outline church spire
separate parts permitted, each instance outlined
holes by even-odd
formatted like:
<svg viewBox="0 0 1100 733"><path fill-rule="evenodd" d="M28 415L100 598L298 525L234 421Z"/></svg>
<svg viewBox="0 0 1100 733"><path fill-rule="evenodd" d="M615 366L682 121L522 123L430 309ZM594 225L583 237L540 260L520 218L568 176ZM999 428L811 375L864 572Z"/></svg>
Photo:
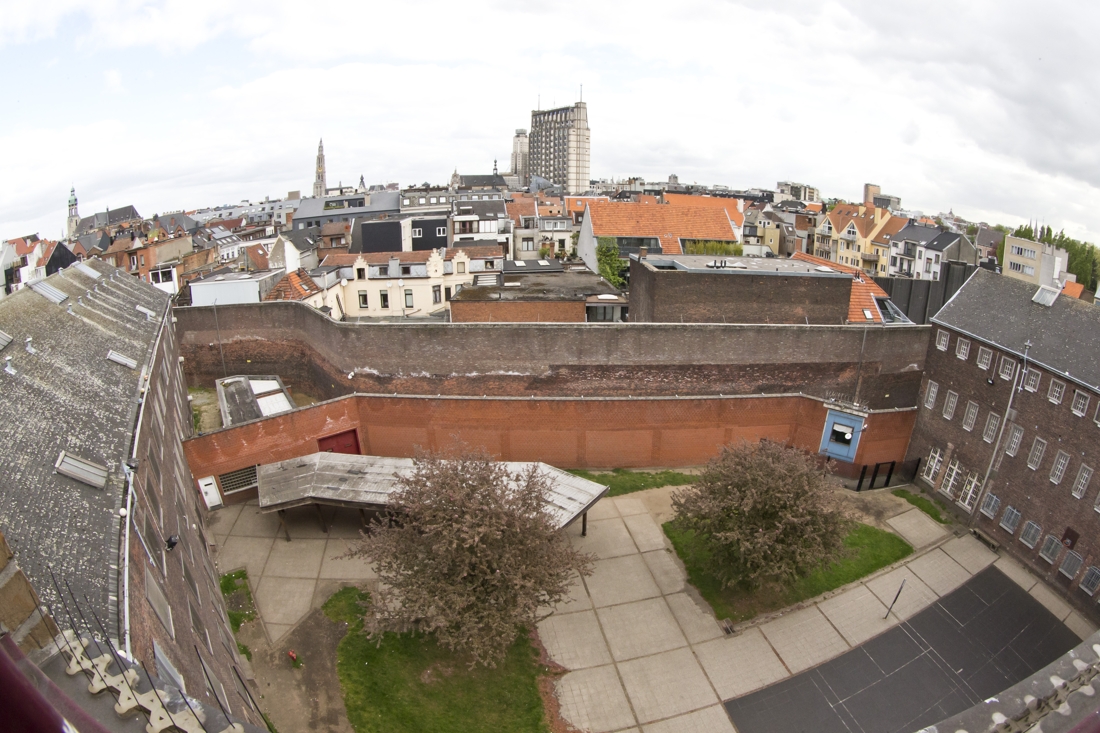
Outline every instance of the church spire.
<svg viewBox="0 0 1100 733"><path fill-rule="evenodd" d="M323 138L319 143L318 151L316 161L316 167L315 180L313 188L313 197L324 197L326 190L326 179L325 160L323 146Z"/></svg>
<svg viewBox="0 0 1100 733"><path fill-rule="evenodd" d="M68 202L68 214L66 224L66 233L68 238L71 239L76 236L80 221L80 217L78 211L78 204L77 197L75 193L75 185L70 190L70 196Z"/></svg>

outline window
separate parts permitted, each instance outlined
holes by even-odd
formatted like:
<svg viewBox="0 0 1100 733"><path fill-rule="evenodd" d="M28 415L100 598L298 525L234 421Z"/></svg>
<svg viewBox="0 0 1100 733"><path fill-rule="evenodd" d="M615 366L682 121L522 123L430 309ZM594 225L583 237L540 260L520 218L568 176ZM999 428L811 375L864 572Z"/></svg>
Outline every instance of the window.
<svg viewBox="0 0 1100 733"><path fill-rule="evenodd" d="M1058 380L1052 379L1048 392L1048 400L1055 404L1061 404L1065 390L1065 383Z"/></svg>
<svg viewBox="0 0 1100 733"><path fill-rule="evenodd" d="M1094 470L1082 463L1075 480L1072 495L1076 498L1082 498L1087 491Z"/></svg>
<svg viewBox="0 0 1100 733"><path fill-rule="evenodd" d="M963 471L959 462L956 458L949 465L945 474L943 482L941 486L940 491L950 497L954 498L955 491L959 482L962 477Z"/></svg>
<svg viewBox="0 0 1100 733"><path fill-rule="evenodd" d="M945 419L950 420L953 418L958 398L958 394L953 391L949 391L946 398L942 414Z"/></svg>
<svg viewBox="0 0 1100 733"><path fill-rule="evenodd" d="M422 236L422 229L420 228L413 228L412 231L412 237L415 238L421 238Z"/></svg>
<svg viewBox="0 0 1100 733"><path fill-rule="evenodd" d="M1014 261L1009 261L1009 268L1013 271L1022 273L1029 277L1035 275L1035 270L1033 266L1024 265Z"/></svg>
<svg viewBox="0 0 1100 733"><path fill-rule="evenodd" d="M358 296L359 308L363 309L367 309L369 307L368 300L368 295L367 291L358 291Z"/></svg>
<svg viewBox="0 0 1100 733"><path fill-rule="evenodd" d="M975 425L978 413L978 404L973 401L969 401L967 405L962 424L963 428L968 431L971 431Z"/></svg>
<svg viewBox="0 0 1100 733"><path fill-rule="evenodd" d="M436 236L439 237L445 237L446 235L446 227L437 227L436 230Z"/></svg>
<svg viewBox="0 0 1100 733"><path fill-rule="evenodd" d="M356 268L356 280L363 280L367 279L366 268Z"/></svg>
<svg viewBox="0 0 1100 733"><path fill-rule="evenodd" d="M1094 595L1097 589L1100 588L1100 569L1094 566L1090 566L1087 571L1079 586L1080 589L1090 596Z"/></svg>
<svg viewBox="0 0 1100 733"><path fill-rule="evenodd" d="M950 336L948 332L940 329L937 333L936 344L937 350L946 351L949 344Z"/></svg>
<svg viewBox="0 0 1100 733"><path fill-rule="evenodd" d="M145 575L146 595L147 599L153 607L156 614L170 636L174 639L174 628L170 606L164 592L154 578L153 574L147 572Z"/></svg>
<svg viewBox="0 0 1100 733"><path fill-rule="evenodd" d="M445 287L444 290L444 296L445 300L449 302L451 299L451 287Z"/></svg>
<svg viewBox="0 0 1100 733"><path fill-rule="evenodd" d="M988 443L992 443L996 437L998 429L1000 425L1000 416L997 414L992 412L988 415L986 424L983 433L983 440Z"/></svg>
<svg viewBox="0 0 1100 733"><path fill-rule="evenodd" d="M991 364L992 358L992 351L985 347L980 347L978 353L977 364L980 369L987 370Z"/></svg>
<svg viewBox="0 0 1100 733"><path fill-rule="evenodd" d="M1081 555L1073 551L1068 551L1059 569L1060 573L1068 578L1073 579L1079 571L1083 563L1083 559Z"/></svg>
<svg viewBox="0 0 1100 733"><path fill-rule="evenodd" d="M970 347L970 342L966 339L960 338L957 340L956 355L960 360L967 360L968 358Z"/></svg>
<svg viewBox="0 0 1100 733"><path fill-rule="evenodd" d="M258 487L257 470L257 466L253 465L248 467L217 476L223 493L227 495L233 493Z"/></svg>
<svg viewBox="0 0 1100 733"><path fill-rule="evenodd" d="M486 260L484 266L485 270L490 270L495 268L495 261L491 260Z"/></svg>
<svg viewBox="0 0 1100 733"><path fill-rule="evenodd" d="M409 206L410 204L410 199L408 198L403 198L402 201L402 205L405 206Z"/></svg>
<svg viewBox="0 0 1100 733"><path fill-rule="evenodd" d="M1015 365L1013 361L1007 357L1002 357L999 369L999 374L1002 379L1006 380L1010 380L1013 378L1014 366Z"/></svg>
<svg viewBox="0 0 1100 733"><path fill-rule="evenodd" d="M411 266L401 266L401 276L411 276Z"/></svg>
<svg viewBox="0 0 1100 733"><path fill-rule="evenodd" d="M380 309L389 309L389 295L387 291L383 290L380 293Z"/></svg>
<svg viewBox="0 0 1100 733"><path fill-rule="evenodd" d="M1090 400L1090 398L1088 394L1079 390L1075 390L1071 409L1073 413L1078 416L1084 416L1087 410Z"/></svg>
<svg viewBox="0 0 1100 733"><path fill-rule="evenodd" d="M440 304L442 299L441 286L439 285L433 285L432 290L433 304Z"/></svg>
<svg viewBox="0 0 1100 733"><path fill-rule="evenodd" d="M1059 484L1063 478L1070 459L1069 454L1064 451L1059 450L1053 463L1050 475L1050 481L1054 484Z"/></svg>
<svg viewBox="0 0 1100 733"><path fill-rule="evenodd" d="M998 497L992 494L987 494L982 503L981 509L981 513L991 519L995 517L999 508L1001 501Z"/></svg>
<svg viewBox="0 0 1100 733"><path fill-rule="evenodd" d="M979 476L975 471L968 474L962 489L958 503L964 507L968 512L972 511L973 507L981 488L981 482Z"/></svg>
<svg viewBox="0 0 1100 733"><path fill-rule="evenodd" d="M457 265L458 270L458 274L465 274L466 270L466 262L458 262Z"/></svg>
<svg viewBox="0 0 1100 733"><path fill-rule="evenodd" d="M1047 535L1044 540L1039 553L1040 557L1049 563L1053 564L1061 549L1061 543L1058 538L1053 535Z"/></svg>
<svg viewBox="0 0 1100 733"><path fill-rule="evenodd" d="M1001 528L1010 533L1010 534L1014 534L1019 522L1021 516L1020 512L1010 505L1006 509L1002 517L1000 524Z"/></svg>
<svg viewBox="0 0 1100 733"><path fill-rule="evenodd" d="M929 380L926 390L925 403L926 408L931 409L934 407L938 393L938 383Z"/></svg>
<svg viewBox="0 0 1100 733"><path fill-rule="evenodd" d="M137 255L131 255L129 259L130 261L130 269L137 269Z"/></svg>
<svg viewBox="0 0 1100 733"><path fill-rule="evenodd" d="M1021 444L1024 431L1022 427L1017 425L1012 425L1009 433L1009 437L1006 443L1005 453L1013 457L1017 455L1019 448Z"/></svg>
<svg viewBox="0 0 1100 733"><path fill-rule="evenodd" d="M1030 469L1036 470L1041 463L1047 443L1043 439L1036 437L1034 441L1029 455L1027 464Z"/></svg>
<svg viewBox="0 0 1100 733"><path fill-rule="evenodd" d="M1024 379L1024 387L1029 391L1033 392L1037 391L1039 385L1041 380L1041 372L1033 368L1029 368L1026 373Z"/></svg>
<svg viewBox="0 0 1100 733"><path fill-rule="evenodd" d="M523 238L521 242L521 251L535 251L535 246L533 238Z"/></svg>
<svg viewBox="0 0 1100 733"><path fill-rule="evenodd" d="M1025 525L1019 538L1022 543L1029 548L1034 548L1041 534L1041 527L1033 521L1029 521Z"/></svg>
<svg viewBox="0 0 1100 733"><path fill-rule="evenodd" d="M418 200L418 204L423 205L427 202L425 197L419 197Z"/></svg>
<svg viewBox="0 0 1100 733"><path fill-rule="evenodd" d="M922 475L924 479L933 484L942 464L943 454L942 450L938 448L932 448L928 458Z"/></svg>
<svg viewBox="0 0 1100 733"><path fill-rule="evenodd" d="M413 291L410 289L406 289L404 292L404 296L405 308L413 308Z"/></svg>
<svg viewBox="0 0 1100 733"><path fill-rule="evenodd" d="M432 204L436 204L437 202L437 197L433 197L430 197L430 203Z"/></svg>
<svg viewBox="0 0 1100 733"><path fill-rule="evenodd" d="M1018 245L1011 245L1011 253L1016 256L1024 257L1030 259L1035 259L1036 253L1035 249L1026 248Z"/></svg>

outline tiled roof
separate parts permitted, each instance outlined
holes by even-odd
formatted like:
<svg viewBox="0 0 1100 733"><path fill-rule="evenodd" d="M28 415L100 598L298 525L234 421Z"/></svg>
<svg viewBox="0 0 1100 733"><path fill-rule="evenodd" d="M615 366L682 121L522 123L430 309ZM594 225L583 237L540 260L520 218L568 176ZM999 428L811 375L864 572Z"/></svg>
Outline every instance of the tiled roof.
<svg viewBox="0 0 1100 733"><path fill-rule="evenodd" d="M655 237L660 239L663 254L682 254L680 239L694 239L728 241L735 241L736 237L726 212L723 208L593 201L588 204L589 215L595 236L642 237Z"/></svg>
<svg viewBox="0 0 1100 733"><path fill-rule="evenodd" d="M20 238L9 242L14 245L16 256L25 256L31 254L37 246L38 242L37 240L29 240L26 238Z"/></svg>
<svg viewBox="0 0 1100 733"><path fill-rule="evenodd" d="M355 265L360 260L366 264L386 264L395 256L402 264L426 263L436 250L419 250L421 251L379 252L356 254L333 254L327 255L321 264L333 266L350 267ZM470 259L503 258L502 250L496 245L461 246L445 249L445 260L451 260L460 251L465 252Z"/></svg>
<svg viewBox="0 0 1100 733"><path fill-rule="evenodd" d="M856 229L860 236L866 238L872 235L877 223L875 218L876 208L852 204L839 204L826 215L836 232L843 233L847 228L850 222L854 223ZM884 211L883 216L889 217L889 213Z"/></svg>
<svg viewBox="0 0 1100 733"><path fill-rule="evenodd" d="M825 266L837 271L847 273L853 276L850 298L848 320L853 323L883 322L874 298L889 298L888 294L865 273L857 268L837 263L804 253L798 252L793 255L793 259L798 259L821 266ZM865 309L871 312L872 316L870 322L864 315Z"/></svg>
<svg viewBox="0 0 1100 733"><path fill-rule="evenodd" d="M804 208L808 211L819 213L824 210L824 206L822 202L807 202Z"/></svg>
<svg viewBox="0 0 1100 733"><path fill-rule="evenodd" d="M253 245L245 248L246 255L258 269L265 270L269 268L269 264L268 253L262 245Z"/></svg>
<svg viewBox="0 0 1100 733"><path fill-rule="evenodd" d="M302 268L285 275L264 298L265 301L273 301L288 300L299 301L321 292L320 289Z"/></svg>
<svg viewBox="0 0 1100 733"><path fill-rule="evenodd" d="M676 206L702 206L720 208L724 209L735 226L744 226L744 215L738 208L738 199L723 198L685 194L665 193L664 198L668 204Z"/></svg>
<svg viewBox="0 0 1100 733"><path fill-rule="evenodd" d="M604 195L600 197L565 197L565 210L571 213L583 213L586 205L592 201L607 201L610 199Z"/></svg>
<svg viewBox="0 0 1100 733"><path fill-rule="evenodd" d="M907 226L909 221L906 217L890 216L873 238L873 243L884 246L889 246L896 235Z"/></svg>
<svg viewBox="0 0 1100 733"><path fill-rule="evenodd" d="M40 267L45 267L48 261L52 255L57 245L57 242L47 242L42 255L35 266Z"/></svg>
<svg viewBox="0 0 1100 733"><path fill-rule="evenodd" d="M1062 293L1074 298L1080 299L1085 289L1083 283L1073 282L1067 281L1062 289Z"/></svg>
<svg viewBox="0 0 1100 733"><path fill-rule="evenodd" d="M532 217L536 216L536 204L534 198L518 198L506 203L506 208L509 218L512 219L517 227L521 226L521 217Z"/></svg>

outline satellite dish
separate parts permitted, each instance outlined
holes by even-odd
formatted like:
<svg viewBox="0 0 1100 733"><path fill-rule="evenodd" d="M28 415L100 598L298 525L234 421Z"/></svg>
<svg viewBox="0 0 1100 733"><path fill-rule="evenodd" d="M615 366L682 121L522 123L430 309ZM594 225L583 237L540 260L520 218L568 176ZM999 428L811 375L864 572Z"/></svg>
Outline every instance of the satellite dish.
<svg viewBox="0 0 1100 733"><path fill-rule="evenodd" d="M845 434L845 439L847 440L851 440L853 436L854 435L850 432L846 433Z"/></svg>

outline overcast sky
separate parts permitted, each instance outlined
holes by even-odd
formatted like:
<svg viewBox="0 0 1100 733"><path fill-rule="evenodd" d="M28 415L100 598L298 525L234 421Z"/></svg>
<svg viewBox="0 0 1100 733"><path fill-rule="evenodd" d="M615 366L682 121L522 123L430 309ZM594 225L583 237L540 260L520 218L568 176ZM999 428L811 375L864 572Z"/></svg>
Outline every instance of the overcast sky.
<svg viewBox="0 0 1100 733"><path fill-rule="evenodd" d="M317 140L324 137L329 183L443 183L455 168L464 173L490 173L494 158L507 170L514 130L529 127L531 109L572 104L582 83L589 111L593 178L632 176L764 188L789 179L820 187L823 196L860 199L864 182L875 182L910 208L1010 224L1036 219L1091 241L1100 241L1100 83L1090 42L1100 24L1100 4L1047 2L892 3L749 0L742 2L552 2L548 3L280 2L0 0L0 239L36 232L55 239L63 233L69 187L75 184L82 214L133 203L143 215L311 191Z"/></svg>

